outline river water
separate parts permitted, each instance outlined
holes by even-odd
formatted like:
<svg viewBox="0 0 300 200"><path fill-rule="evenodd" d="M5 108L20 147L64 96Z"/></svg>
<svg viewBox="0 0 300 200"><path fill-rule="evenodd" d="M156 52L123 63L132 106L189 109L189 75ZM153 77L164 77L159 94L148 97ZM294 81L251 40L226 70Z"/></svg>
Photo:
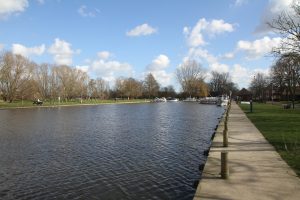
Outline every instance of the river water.
<svg viewBox="0 0 300 200"><path fill-rule="evenodd" d="M200 179L199 165L205 162L206 158L202 152L210 146L210 139L219 118L223 112L222 108L210 105L202 105L195 103L173 103L108 105L50 108L0 110L0 199L99 199L103 200L138 199L192 199L195 192L193 185L194 181Z"/></svg>

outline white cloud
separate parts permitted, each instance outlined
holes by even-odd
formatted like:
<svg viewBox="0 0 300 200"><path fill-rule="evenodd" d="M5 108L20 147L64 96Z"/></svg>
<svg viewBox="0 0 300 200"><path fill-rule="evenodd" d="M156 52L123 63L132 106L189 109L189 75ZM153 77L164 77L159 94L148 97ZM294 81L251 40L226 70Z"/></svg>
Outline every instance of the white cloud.
<svg viewBox="0 0 300 200"><path fill-rule="evenodd" d="M238 84L241 88L245 87L246 88L248 87L251 81L252 72L251 74L250 71L250 70L238 64L234 64L236 65L233 65L233 69L230 72L231 77L233 82Z"/></svg>
<svg viewBox="0 0 300 200"><path fill-rule="evenodd" d="M156 71L151 71L151 72L154 77L158 82L161 86L165 87L171 84L173 79L174 79L174 75L173 73L169 73L164 70L160 70Z"/></svg>
<svg viewBox="0 0 300 200"><path fill-rule="evenodd" d="M110 85L113 85L116 78L120 76L132 76L133 72L132 66L129 64L125 62L121 62L116 60L108 60L109 56L110 57L111 53L106 51L102 51L97 53L98 54L98 58L94 60L89 61L89 67L84 66L80 66L80 68L86 70L91 74L95 75L96 77L100 77L104 79L105 80L110 82Z"/></svg>
<svg viewBox="0 0 300 200"><path fill-rule="evenodd" d="M157 29L152 27L146 23L138 26L137 26L131 30L127 32L126 33L127 36L144 36L153 34L157 32Z"/></svg>
<svg viewBox="0 0 300 200"><path fill-rule="evenodd" d="M227 59L233 59L235 56L236 55L232 52L231 52L224 54L222 57L222 58Z"/></svg>
<svg viewBox="0 0 300 200"><path fill-rule="evenodd" d="M261 17L261 19L260 23L256 28L255 32L258 33L263 34L269 32L273 30L268 26L267 22L272 22L273 18L274 19L284 11L289 14L293 15L294 11L291 7L292 4L294 0L269 0L269 2ZM299 3L299 0L295 0L295 1Z"/></svg>
<svg viewBox="0 0 300 200"><path fill-rule="evenodd" d="M215 20L215 19L211 21L209 25L208 23L207 32L210 34L220 34L224 32L233 32L234 30L234 28L232 24L226 23L222 19L220 20Z"/></svg>
<svg viewBox="0 0 300 200"><path fill-rule="evenodd" d="M153 71L162 70L169 66L170 61L168 57L165 55L162 54L160 55L152 61L153 62L149 65L147 67L148 70Z"/></svg>
<svg viewBox="0 0 300 200"><path fill-rule="evenodd" d="M217 62L213 63L211 63L210 66L210 70L215 71L222 73L225 72L229 72L229 67L228 65Z"/></svg>
<svg viewBox="0 0 300 200"><path fill-rule="evenodd" d="M269 36L264 37L264 38L256 40L252 42L248 41L244 41L242 40L237 42L237 51L245 51L248 59L256 59L266 55L272 51L272 49L279 46L282 40L282 39L278 37L272 38L267 37Z"/></svg>
<svg viewBox="0 0 300 200"><path fill-rule="evenodd" d="M130 67L132 66L127 63L122 63L118 61L107 61L100 59L101 60L96 60L92 62L91 69L94 71L100 72L104 74L104 75L111 74L117 72L129 72L132 68Z"/></svg>
<svg viewBox="0 0 300 200"><path fill-rule="evenodd" d="M45 0L37 0L38 3L42 5L43 4L45 3Z"/></svg>
<svg viewBox="0 0 300 200"><path fill-rule="evenodd" d="M12 44L12 52L15 54L19 54L25 57L30 57L32 55L42 55L45 51L45 45L43 44L39 46L31 47L25 47L24 45L18 44Z"/></svg>
<svg viewBox="0 0 300 200"><path fill-rule="evenodd" d="M149 73L153 73L152 74L158 82L159 83L163 86L171 85L170 84L174 76L173 73L169 73L165 71L167 67L169 67L170 62L169 58L165 55L161 54L154 59L152 61L146 68L146 72L143 74L146 75Z"/></svg>
<svg viewBox="0 0 300 200"><path fill-rule="evenodd" d="M229 70L229 66L225 64L219 62L219 58L209 53L206 49L196 48L190 48L188 55L185 60L190 59L199 60L202 62L200 63L207 62L209 66L209 70L212 70L220 72L228 72Z"/></svg>
<svg viewBox="0 0 300 200"><path fill-rule="evenodd" d="M75 68L80 70L84 72L88 72L89 70L89 66L87 65L77 65Z"/></svg>
<svg viewBox="0 0 300 200"><path fill-rule="evenodd" d="M2 18L6 18L13 14L16 14L24 11L28 6L29 5L28 0L0 0L0 19Z"/></svg>
<svg viewBox="0 0 300 200"><path fill-rule="evenodd" d="M72 63L72 58L73 54L77 54L80 53L80 50L73 51L71 47L71 44L65 41L58 38L56 38L54 42L54 44L52 44L48 50L48 52L54 56L54 60L56 64L61 65L71 65Z"/></svg>
<svg viewBox="0 0 300 200"><path fill-rule="evenodd" d="M89 9L86 5L82 5L78 8L77 12L83 17L94 17L98 14L97 13L101 12L97 9Z"/></svg>
<svg viewBox="0 0 300 200"><path fill-rule="evenodd" d="M188 54L188 59L192 59L196 60L200 59L201 61L205 61L209 63L213 63L218 62L218 58L211 54L205 49L199 48L190 48Z"/></svg>
<svg viewBox="0 0 300 200"><path fill-rule="evenodd" d="M102 52L98 52L97 54L99 58L103 60L107 60L111 55L111 53L107 51L100 51Z"/></svg>
<svg viewBox="0 0 300 200"><path fill-rule="evenodd" d="M261 73L267 76L270 74L270 69L268 68L265 69L261 68L246 68L239 64L234 64L232 69L230 70L230 74L233 82L238 84L240 88L246 88L250 86L251 81L257 73Z"/></svg>
<svg viewBox="0 0 300 200"><path fill-rule="evenodd" d="M235 4L233 5L237 6L240 6L248 2L248 0L235 0Z"/></svg>
<svg viewBox="0 0 300 200"><path fill-rule="evenodd" d="M3 50L5 45L0 43L0 51L2 51Z"/></svg>
<svg viewBox="0 0 300 200"><path fill-rule="evenodd" d="M183 32L185 34L187 38L187 42L190 47L196 47L205 45L206 43L204 39L204 34L206 34L210 36L214 36L225 32L230 32L234 31L234 26L235 25L224 22L222 19L218 20L215 19L211 21L207 21L205 18L201 18L193 28L188 27L184 27Z"/></svg>

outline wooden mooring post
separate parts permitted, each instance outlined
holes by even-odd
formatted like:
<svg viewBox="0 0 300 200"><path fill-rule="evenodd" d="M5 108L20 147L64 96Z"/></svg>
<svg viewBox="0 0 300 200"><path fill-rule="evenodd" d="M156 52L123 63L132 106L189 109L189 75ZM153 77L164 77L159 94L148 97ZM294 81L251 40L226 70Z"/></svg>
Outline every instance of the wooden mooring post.
<svg viewBox="0 0 300 200"><path fill-rule="evenodd" d="M229 177L228 159L228 152L224 151L222 151L221 154L221 178L224 179L228 179Z"/></svg>
<svg viewBox="0 0 300 200"><path fill-rule="evenodd" d="M223 147L228 147L228 118L230 106L230 101L227 107L227 109L225 115L224 123L223 138Z"/></svg>
<svg viewBox="0 0 300 200"><path fill-rule="evenodd" d="M221 178L224 179L228 179L229 177L228 159L228 152L226 151L222 151L221 154ZM229 101L225 115L224 123L223 138L223 147L228 147L228 123L229 111L231 107L231 101Z"/></svg>

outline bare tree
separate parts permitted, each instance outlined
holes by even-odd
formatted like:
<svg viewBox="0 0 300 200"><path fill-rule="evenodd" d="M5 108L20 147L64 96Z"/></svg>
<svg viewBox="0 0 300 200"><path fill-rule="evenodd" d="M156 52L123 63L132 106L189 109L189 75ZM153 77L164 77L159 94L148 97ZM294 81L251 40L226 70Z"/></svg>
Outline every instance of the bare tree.
<svg viewBox="0 0 300 200"><path fill-rule="evenodd" d="M290 53L288 54L284 54L280 57L276 63L276 64L272 69L273 81L283 92L286 88L286 90L288 94L288 101L290 96L291 96L292 104L294 109L295 98L296 92L296 88L299 87L300 83L300 58L298 54Z"/></svg>
<svg viewBox="0 0 300 200"><path fill-rule="evenodd" d="M133 98L138 98L142 96L143 89L143 85L142 82L138 81L133 78L127 78L129 79L125 79L123 83L124 85L125 96L129 97L128 98L128 99Z"/></svg>
<svg viewBox="0 0 300 200"><path fill-rule="evenodd" d="M199 63L194 60L189 60L185 62L178 68L177 67L176 73L177 79L181 86L184 93L188 94L190 96L197 96L199 88L199 82L204 83L205 73L200 63Z"/></svg>
<svg viewBox="0 0 300 200"><path fill-rule="evenodd" d="M261 73L257 73L252 80L250 85L250 89L252 92L255 99L260 101L264 101L266 97L266 89L268 85L268 79L265 75Z"/></svg>
<svg viewBox="0 0 300 200"><path fill-rule="evenodd" d="M97 78L95 81L96 96L101 99L107 99L109 96L109 86L108 82L101 78Z"/></svg>
<svg viewBox="0 0 300 200"><path fill-rule="evenodd" d="M295 1L294 1L292 5L293 11L295 12L289 13L285 11L280 14L276 19L273 19L273 21L268 23L269 26L274 29L275 32L279 33L282 37L281 45L280 46L273 49L273 53L275 53L275 55L279 55L289 53L294 53L299 54L300 52L300 6L299 2Z"/></svg>
<svg viewBox="0 0 300 200"><path fill-rule="evenodd" d="M0 86L3 98L6 101L12 102L14 100L18 93L20 93L23 88L24 90L25 82L30 80L32 77L32 73L34 65L34 64L24 57L20 55L15 55L9 52L6 52L1 56L0 61Z"/></svg>
<svg viewBox="0 0 300 200"><path fill-rule="evenodd" d="M145 78L144 83L144 85L145 95L149 97L148 98L154 97L158 95L159 89L160 87L158 83L154 77L150 72Z"/></svg>
<svg viewBox="0 0 300 200"><path fill-rule="evenodd" d="M230 88L229 90L230 77L228 72L226 73L221 73L216 71L212 71L211 73L212 77L209 84L210 86L210 90L216 95L221 95L229 92Z"/></svg>
<svg viewBox="0 0 300 200"><path fill-rule="evenodd" d="M123 98L123 97L125 94L125 83L124 85L125 81L125 78L121 77L120 77L116 79L115 84L115 92L117 97L119 97Z"/></svg>
<svg viewBox="0 0 300 200"><path fill-rule="evenodd" d="M88 89L89 77L86 72L83 71L79 69L74 69L75 77L76 87L76 91L75 96L80 97L80 98L81 104L84 97L85 99L88 95Z"/></svg>
<svg viewBox="0 0 300 200"><path fill-rule="evenodd" d="M35 75L36 86L39 94L39 97L40 95L42 99L50 98L50 79L51 69L49 64L45 63L41 64L36 66Z"/></svg>

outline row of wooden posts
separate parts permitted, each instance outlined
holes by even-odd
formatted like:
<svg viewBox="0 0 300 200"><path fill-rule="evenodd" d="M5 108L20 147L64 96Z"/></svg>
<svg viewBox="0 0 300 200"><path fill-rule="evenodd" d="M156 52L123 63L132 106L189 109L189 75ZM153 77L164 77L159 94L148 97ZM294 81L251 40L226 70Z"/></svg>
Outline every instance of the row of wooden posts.
<svg viewBox="0 0 300 200"><path fill-rule="evenodd" d="M227 150L223 150L222 152L221 150L221 178L226 179L230 178L229 177L228 159L228 152ZM231 106L231 100L229 100L225 113L224 122L223 139L223 147L228 147L228 123L229 113Z"/></svg>

